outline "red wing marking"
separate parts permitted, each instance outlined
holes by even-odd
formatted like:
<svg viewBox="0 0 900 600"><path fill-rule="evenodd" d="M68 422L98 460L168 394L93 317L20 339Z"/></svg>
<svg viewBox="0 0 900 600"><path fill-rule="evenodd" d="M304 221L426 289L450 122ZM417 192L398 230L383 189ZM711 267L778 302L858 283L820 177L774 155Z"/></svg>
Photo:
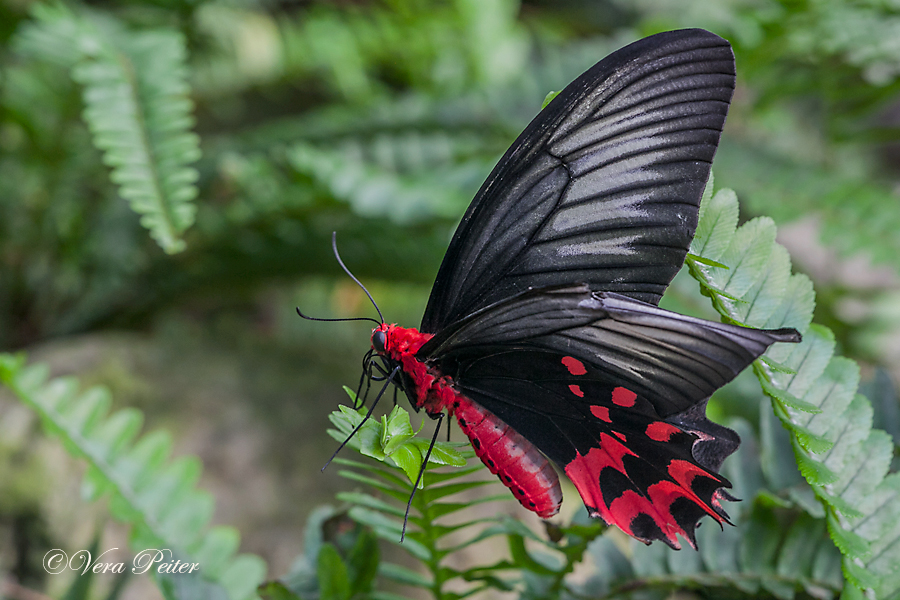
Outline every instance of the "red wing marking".
<svg viewBox="0 0 900 600"><path fill-rule="evenodd" d="M654 441L665 442L669 441L672 435L681 432L681 429L671 424L660 421L655 421L648 425L645 432L648 437Z"/></svg>
<svg viewBox="0 0 900 600"><path fill-rule="evenodd" d="M618 406L627 407L631 407L635 405L637 394L623 387L615 387L612 393L612 402Z"/></svg>
<svg viewBox="0 0 900 600"><path fill-rule="evenodd" d="M584 393L580 387L580 386L573 384L568 386L570 391L575 395L582 398L584 397Z"/></svg>
<svg viewBox="0 0 900 600"><path fill-rule="evenodd" d="M613 423L609 415L609 409L606 407L596 405L592 405L590 408L592 414L599 419L608 423Z"/></svg>
<svg viewBox="0 0 900 600"><path fill-rule="evenodd" d="M464 396L459 395L451 407L463 432L468 436L477 455L485 464L513 493L514 497L526 508L535 512L542 518L549 518L558 513L562 500L562 493L557 473L547 459L526 439L493 414Z"/></svg>
<svg viewBox="0 0 900 600"><path fill-rule="evenodd" d="M566 356L561 359L562 364L567 368L570 374L578 376L586 374L587 370L583 363L579 360L570 356Z"/></svg>
<svg viewBox="0 0 900 600"><path fill-rule="evenodd" d="M626 437L623 433L616 431L611 432L618 437L621 441L627 443L627 441Z"/></svg>
<svg viewBox="0 0 900 600"><path fill-rule="evenodd" d="M648 543L654 539L659 539L676 549L680 548L679 533L695 548L693 525L696 521L693 510L709 514L720 523L723 519L709 504L699 498L691 485L698 476L710 478L715 476L698 466L683 460L672 460L666 472L673 480L663 479L642 490L634 483L627 470L624 456L638 456L614 437L601 432L598 447L591 448L586 455L578 454L565 468L566 473L574 483L592 516L602 518L607 524L617 526L626 533ZM624 442L625 436L617 432L612 432ZM710 502L715 505L719 499L714 494ZM685 509L693 505L697 508ZM601 490L601 481L605 487Z"/></svg>
<svg viewBox="0 0 900 600"><path fill-rule="evenodd" d="M633 452L607 434L600 433L600 447L591 448L587 455L577 454L575 459L565 466L565 472L574 483L592 516L602 516L608 524L618 524L609 513L603 498L599 485L600 472L607 467L611 467L624 474L626 473L622 459L626 454L636 456Z"/></svg>
<svg viewBox="0 0 900 600"><path fill-rule="evenodd" d="M672 460L668 467L668 473L685 491L685 496L693 500L703 508L706 512L712 516L719 522L725 520L718 513L699 498L694 491L693 485L695 477L711 478L711 474L700 467L687 461L681 460ZM718 504L718 499L715 493L712 499L714 505Z"/></svg>

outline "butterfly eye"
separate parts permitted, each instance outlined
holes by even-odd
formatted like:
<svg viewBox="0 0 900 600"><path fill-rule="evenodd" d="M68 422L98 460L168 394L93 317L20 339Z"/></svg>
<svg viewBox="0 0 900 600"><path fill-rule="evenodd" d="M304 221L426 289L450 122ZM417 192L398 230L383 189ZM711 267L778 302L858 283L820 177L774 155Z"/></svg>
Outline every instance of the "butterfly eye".
<svg viewBox="0 0 900 600"><path fill-rule="evenodd" d="M386 349L385 345L386 343L386 336L384 331L379 330L374 332L372 338L372 344L374 349L379 353L384 353Z"/></svg>

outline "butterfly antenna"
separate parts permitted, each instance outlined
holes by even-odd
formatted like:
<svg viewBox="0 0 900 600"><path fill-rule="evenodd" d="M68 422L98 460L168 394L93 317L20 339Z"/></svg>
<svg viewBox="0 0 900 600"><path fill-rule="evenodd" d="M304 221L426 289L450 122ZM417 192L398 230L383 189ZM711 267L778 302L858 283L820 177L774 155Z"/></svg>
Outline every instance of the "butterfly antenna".
<svg viewBox="0 0 900 600"><path fill-rule="evenodd" d="M363 419L352 431L337 449L321 469L322 472L327 468L337 455L356 434L362 426L371 416L378 402L384 393L394 377L399 371L402 368L398 365L387 378L385 383L374 400L366 415Z"/></svg>
<svg viewBox="0 0 900 600"><path fill-rule="evenodd" d="M337 261L346 274L364 291L373 305L381 320L381 324L383 324L384 320L381 312L370 293L360 281L351 273L342 260L339 254L336 243L336 231L333 232L332 241L333 252Z"/></svg>
<svg viewBox="0 0 900 600"><path fill-rule="evenodd" d="M435 446L438 434L445 415L443 413L439 413L438 423L435 429L432 439L421 466L415 483L412 489L405 512L400 541L402 543L405 537L405 533L408 522L409 514L414 497L424 473L434 446Z"/></svg>
<svg viewBox="0 0 900 600"><path fill-rule="evenodd" d="M378 325L382 324L384 323L371 318L364 317L354 318L317 318L306 315L302 313L299 307L296 307L296 311L299 316L304 319L314 321L333 322L356 321L370 321Z"/></svg>

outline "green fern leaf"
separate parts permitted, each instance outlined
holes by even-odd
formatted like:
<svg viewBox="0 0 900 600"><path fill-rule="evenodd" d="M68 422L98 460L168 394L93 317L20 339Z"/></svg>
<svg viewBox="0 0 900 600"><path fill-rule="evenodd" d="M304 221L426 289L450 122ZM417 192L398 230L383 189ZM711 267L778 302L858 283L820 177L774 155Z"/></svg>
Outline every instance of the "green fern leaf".
<svg viewBox="0 0 900 600"><path fill-rule="evenodd" d="M167 253L178 253L186 247L181 235L194 222L197 172L191 165L200 158L199 139L193 132L192 105L187 77L187 50L183 35L172 29L132 31L108 17L101 18L91 13L77 14L60 4L50 5L37 4L33 10L35 21L22 32L17 47L25 54L71 68L72 78L82 86L85 107L83 116L92 134L94 144L103 154L103 162L111 168L110 179L119 188L119 193L141 217L141 223Z"/></svg>
<svg viewBox="0 0 900 600"><path fill-rule="evenodd" d="M419 471L427 454L429 466L442 465L465 466L466 462L464 457L448 443L436 442L428 455L431 441L414 438L415 432L411 427L409 414L397 405L389 415L383 416L380 420L372 419L364 421L363 408L358 411L346 406L340 406L340 411L333 412L328 418L340 431L328 430L329 435L335 439L342 442L349 437L348 444L365 455L380 461L388 460L402 468L411 482L415 482L419 477ZM351 389L344 387L352 401L356 399ZM425 475L419 481L419 490L424 487ZM356 433L349 438L358 426Z"/></svg>
<svg viewBox="0 0 900 600"><path fill-rule="evenodd" d="M307 144L295 144L287 154L291 166L299 173L311 178L315 183L324 188L335 198L348 203L357 214L366 217L386 217L398 223L408 224L428 218L455 218L467 199L455 181L471 169L471 165L464 165L454 168L429 168L415 174L404 174L384 165L380 165L351 150L335 150L317 147Z"/></svg>
<svg viewBox="0 0 900 600"><path fill-rule="evenodd" d="M391 563L382 563L379 568L379 574L398 583L420 588L429 589L433 586L433 581L416 571Z"/></svg>
<svg viewBox="0 0 900 600"><path fill-rule="evenodd" d="M891 528L876 530L869 525L900 509L900 495L886 475L893 447L888 435L871 429L871 404L855 392L860 378L857 365L846 358L834 357L834 335L826 328L810 324L815 299L808 278L789 274L790 263L774 241L774 228L768 220L756 219L738 228L727 249L716 248L717 255L708 257L728 265L728 272L694 263L689 270L726 321L745 321L749 326L773 328L791 326L805 332L802 343L776 345L767 352L767 358L787 369L773 369L764 361L757 361L754 370L765 392L772 398L774 413L789 431L798 468L827 508L829 534L844 555L844 573L849 583L878 591L893 575L893 566L872 561L872 544L890 549L894 534ZM705 210L698 229L706 236L692 246L692 252L701 256L716 228L729 231L731 221L717 216L735 214L737 204L731 192L719 192L709 200L712 208ZM741 304L716 299L721 291L740 297ZM860 529L862 522L870 526Z"/></svg>
<svg viewBox="0 0 900 600"><path fill-rule="evenodd" d="M140 414L130 408L108 415L110 395L103 387L80 392L76 381L70 377L47 380L47 368L41 365L26 366L24 357L0 353L0 380L25 404L38 414L46 431L60 439L69 453L88 462L85 485L91 499L110 492L109 510L114 517L132 525L131 544L137 551L149 548L169 548L181 559L200 563L202 577L192 578L195 583L179 583L165 575L156 575L163 592L180 600L190 600L205 585L204 594L225 592L230 600L242 600L254 597L256 587L264 576L265 566L260 558L250 555L234 556L238 543L238 533L232 529L220 527L208 528L212 510L212 497L194 488L201 472L196 458L183 458L170 461L171 439L165 432L149 433L133 443L141 421Z"/></svg>

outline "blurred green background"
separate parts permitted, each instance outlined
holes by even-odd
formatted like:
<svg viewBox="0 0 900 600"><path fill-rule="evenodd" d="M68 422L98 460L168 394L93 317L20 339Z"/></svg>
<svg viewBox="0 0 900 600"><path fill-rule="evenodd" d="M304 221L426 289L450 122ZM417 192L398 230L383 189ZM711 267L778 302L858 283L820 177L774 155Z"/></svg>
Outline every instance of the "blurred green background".
<svg viewBox="0 0 900 600"><path fill-rule="evenodd" d="M54 374L77 374L84 383L108 385L118 407L135 406L147 414L147 427L172 430L177 452L198 454L206 467L201 485L217 498L215 521L239 527L243 550L264 556L274 577L284 573L301 550L305 516L344 486L333 472L318 473L335 444L325 434L328 413L345 398L340 385L355 383L370 330L360 323L310 323L296 317L294 306L319 317L372 316L364 295L339 270L329 247L333 230L347 265L366 283L389 321L415 326L455 223L497 159L539 109L544 98L611 51L644 35L679 27L705 27L731 40L737 57L738 87L714 169L717 185L737 190L745 219L764 214L775 219L797 269L813 277L819 299L816 318L836 331L842 352L864 364L863 380L876 407L876 425L897 437L900 410L893 384L900 372L900 204L896 193L900 171L900 4L886 0L529 0L379 1L111 0L58 4L5 0L0 12L0 346L49 363ZM0 397L0 576L53 595L66 583L48 579L40 563L46 548L86 546L102 530L104 547L125 546L124 531L106 521L104 509L78 500L80 465L42 435L29 412L5 395ZM149 96L166 80L193 103L176 106L175 145L164 152L166 129L144 114L150 149L173 155L171 187L158 191L175 237L151 236L125 197L146 217L161 211L139 207L103 134L103 100L84 94L98 79L84 65L108 51L159 67L133 88ZM738 379L711 408L718 417L758 415L759 389ZM672 308L709 316L693 282L677 279L665 301ZM128 581L125 597L159 597L155 588Z"/></svg>

